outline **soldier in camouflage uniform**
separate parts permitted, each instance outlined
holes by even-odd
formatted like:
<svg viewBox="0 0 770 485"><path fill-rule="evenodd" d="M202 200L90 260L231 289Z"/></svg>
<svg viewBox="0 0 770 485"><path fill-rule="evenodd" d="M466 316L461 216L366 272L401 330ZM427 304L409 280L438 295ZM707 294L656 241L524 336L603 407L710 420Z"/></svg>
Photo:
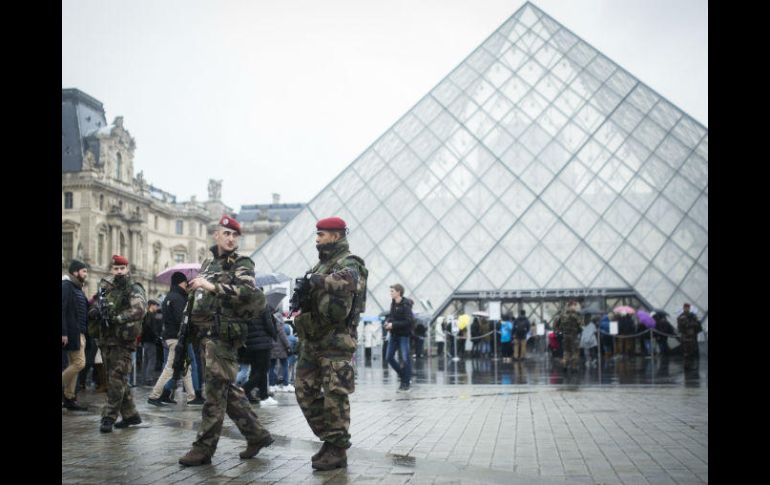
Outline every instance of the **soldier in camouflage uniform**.
<svg viewBox="0 0 770 485"><path fill-rule="evenodd" d="M318 221L316 243L320 261L304 277L305 297L302 301L301 314L295 318L295 326L300 339L299 356L296 368L295 391L298 403L312 431L323 441L323 446L311 459L313 469L326 470L347 466L346 450L350 447L350 407L348 395L355 391L354 372L351 362L356 348L355 327L358 323L358 317L365 307L367 269L362 259L350 253L345 222L336 216Z"/></svg>
<svg viewBox="0 0 770 485"><path fill-rule="evenodd" d="M254 263L249 257L240 255L235 251L241 227L237 221L226 215L220 219L218 229L213 233L216 245L211 248L213 256L203 262L199 275L188 283L195 295L191 324L192 344L203 349L205 364L205 403L202 410L202 420L196 439L188 453L179 460L181 465L192 466L210 463L220 437L225 414L234 422L247 441L247 447L239 456L243 459L254 457L262 448L271 444L273 439L269 432L261 426L242 389L235 385L238 367L237 351L245 342L248 332L248 321L257 317L265 304L265 296L255 285Z"/></svg>
<svg viewBox="0 0 770 485"><path fill-rule="evenodd" d="M107 374L107 401L102 410L101 432L111 432L113 427L122 428L142 423L127 380L132 368L131 354L137 349L137 337L141 334L143 320L147 310L145 291L142 285L132 280L128 267L129 261L124 256L114 255L112 259L111 275L101 280L99 286L105 290L105 302L109 319L109 326L102 325L96 304L89 309L89 317L91 321L90 331L92 335L99 335L99 344ZM123 417L122 421L115 423L119 414Z"/></svg>
<svg viewBox="0 0 770 485"><path fill-rule="evenodd" d="M697 339L698 333L702 331L702 327L696 315L690 311L691 307L689 303L683 304L683 312L677 317L677 328L681 338L682 349L685 369L689 369L697 367L698 344Z"/></svg>
<svg viewBox="0 0 770 485"><path fill-rule="evenodd" d="M575 301L570 301L567 305L566 310L559 315L554 323L555 330L562 332L563 337L562 341L563 349L563 355L562 362L565 367L576 369L579 363L579 335L582 324L583 318L579 311L579 304Z"/></svg>

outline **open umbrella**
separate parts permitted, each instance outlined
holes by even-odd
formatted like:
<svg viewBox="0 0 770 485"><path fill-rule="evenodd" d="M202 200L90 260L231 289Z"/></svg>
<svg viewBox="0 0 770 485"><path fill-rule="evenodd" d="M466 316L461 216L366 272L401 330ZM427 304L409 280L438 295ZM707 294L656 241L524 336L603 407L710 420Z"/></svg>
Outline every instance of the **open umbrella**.
<svg viewBox="0 0 770 485"><path fill-rule="evenodd" d="M628 306L618 306L613 309L614 314L615 313L628 314L633 314L636 312L632 307Z"/></svg>
<svg viewBox="0 0 770 485"><path fill-rule="evenodd" d="M639 310L641 311L636 312L637 317L642 324L648 328L655 328L655 322L651 315L645 311Z"/></svg>
<svg viewBox="0 0 770 485"><path fill-rule="evenodd" d="M188 280L194 278L199 272L201 267L201 263L179 263L162 271L155 276L155 281L161 283L170 284L173 273L178 272L184 273Z"/></svg>
<svg viewBox="0 0 770 485"><path fill-rule="evenodd" d="M664 316L668 316L669 315L665 310L659 309L654 309L652 313L654 315Z"/></svg>
<svg viewBox="0 0 770 485"><path fill-rule="evenodd" d="M462 330L466 328L470 324L471 320L471 316L466 314L463 314L458 317L458 326L459 330Z"/></svg>
<svg viewBox="0 0 770 485"><path fill-rule="evenodd" d="M487 318L489 317L489 313L484 311L476 311L471 314L474 316L478 316Z"/></svg>
<svg viewBox="0 0 770 485"><path fill-rule="evenodd" d="M290 280L289 277L281 273L255 273L255 282L257 287L279 284Z"/></svg>
<svg viewBox="0 0 770 485"><path fill-rule="evenodd" d="M265 294L266 298L266 302L269 308L276 310L281 302L286 296L286 291L282 288L277 288L269 291Z"/></svg>

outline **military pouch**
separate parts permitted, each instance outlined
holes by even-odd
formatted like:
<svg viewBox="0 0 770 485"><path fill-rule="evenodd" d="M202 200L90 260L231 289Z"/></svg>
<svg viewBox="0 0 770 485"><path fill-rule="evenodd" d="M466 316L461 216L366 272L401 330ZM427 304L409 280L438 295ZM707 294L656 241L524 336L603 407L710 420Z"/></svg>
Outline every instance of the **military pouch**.
<svg viewBox="0 0 770 485"><path fill-rule="evenodd" d="M219 334L219 338L224 341L231 342L236 340L245 341L248 334L248 323L244 321L235 321L232 320L228 321L220 322Z"/></svg>
<svg viewBox="0 0 770 485"><path fill-rule="evenodd" d="M330 361L329 386L328 388L330 392L345 395L352 394L355 390L355 380L353 367L349 361Z"/></svg>
<svg viewBox="0 0 770 485"><path fill-rule="evenodd" d="M116 325L117 329L117 336L119 340L125 343L131 343L135 342L138 337L141 333L142 328L141 321L130 321L132 322L127 322L121 325Z"/></svg>
<svg viewBox="0 0 770 485"><path fill-rule="evenodd" d="M294 318L294 324L298 337L302 340L309 338L311 334L312 318L311 313L303 313Z"/></svg>

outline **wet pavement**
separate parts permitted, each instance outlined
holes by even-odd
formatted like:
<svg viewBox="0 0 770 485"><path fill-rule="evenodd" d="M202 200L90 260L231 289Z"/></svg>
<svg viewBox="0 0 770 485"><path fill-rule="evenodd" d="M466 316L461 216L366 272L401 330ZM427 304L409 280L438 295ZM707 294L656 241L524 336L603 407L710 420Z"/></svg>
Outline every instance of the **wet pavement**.
<svg viewBox="0 0 770 485"><path fill-rule="evenodd" d="M357 390L351 397L353 446L348 452L348 468L331 471L312 471L309 458L320 446L304 419L292 393L275 393L279 406L255 409L261 422L274 434L276 442L251 460L241 460L237 453L245 448L245 441L229 418L225 419L224 431L211 465L187 468L176 463L194 441L202 407L181 404L160 408L146 404L149 386L132 389L144 423L107 434L99 433L99 410L106 396L89 390L79 393L80 402L89 404L89 412L62 411L62 483L258 483L511 484L622 484L684 484L708 482L708 361L703 354L697 370L684 372L681 357L608 360L597 366L566 373L542 354L531 354L523 364L480 358L457 362L435 357L414 361L413 391L399 394L396 372L383 368L377 349L371 366L357 358Z"/></svg>

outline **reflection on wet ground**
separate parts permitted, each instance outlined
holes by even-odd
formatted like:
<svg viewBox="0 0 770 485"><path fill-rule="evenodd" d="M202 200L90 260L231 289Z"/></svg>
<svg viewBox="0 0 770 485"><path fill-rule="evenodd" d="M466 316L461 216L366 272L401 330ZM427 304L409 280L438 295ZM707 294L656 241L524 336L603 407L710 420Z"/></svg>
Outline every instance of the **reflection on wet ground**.
<svg viewBox="0 0 770 485"><path fill-rule="evenodd" d="M612 385L670 385L690 387L708 387L708 357L702 353L697 368L685 370L681 356L616 357L602 360L601 365L587 366L582 361L578 370L568 371L555 359L543 352L531 352L524 361L507 362L489 357L467 358L457 361L452 359L435 356L412 360L413 384L423 383L453 385L494 384L501 385L574 385L589 386ZM381 384L397 382L398 378L394 370L383 363L381 355L375 347L371 363L366 363L361 352L357 352L358 382Z"/></svg>

